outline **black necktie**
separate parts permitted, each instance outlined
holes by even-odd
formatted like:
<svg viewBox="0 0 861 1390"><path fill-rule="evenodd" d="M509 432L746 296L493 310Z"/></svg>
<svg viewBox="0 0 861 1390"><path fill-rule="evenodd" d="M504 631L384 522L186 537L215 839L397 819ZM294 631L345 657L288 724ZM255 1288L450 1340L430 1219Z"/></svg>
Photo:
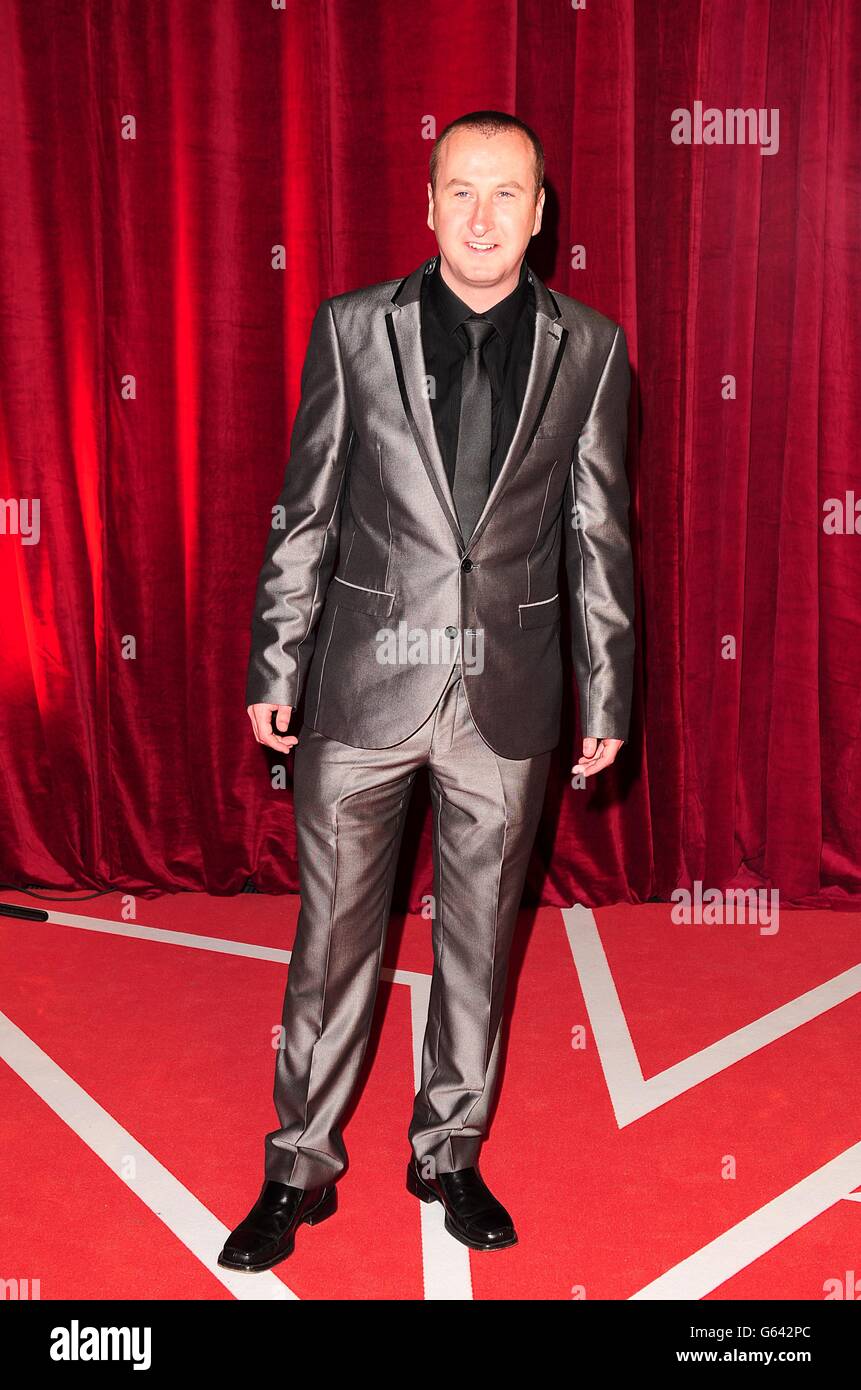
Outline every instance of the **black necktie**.
<svg viewBox="0 0 861 1390"><path fill-rule="evenodd" d="M464 321L463 326L469 340L469 351L463 362L460 417L453 488L453 497L462 534L465 541L469 540L488 497L491 447L491 387L488 372L482 358L482 346L496 330L489 320L473 317Z"/></svg>

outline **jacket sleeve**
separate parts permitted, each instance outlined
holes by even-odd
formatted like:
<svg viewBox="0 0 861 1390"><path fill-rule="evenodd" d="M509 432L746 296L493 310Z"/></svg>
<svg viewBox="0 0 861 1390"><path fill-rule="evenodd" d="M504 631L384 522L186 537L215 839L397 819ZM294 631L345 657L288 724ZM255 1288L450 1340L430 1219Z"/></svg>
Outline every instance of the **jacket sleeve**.
<svg viewBox="0 0 861 1390"><path fill-rule="evenodd" d="M629 492L625 469L630 373L625 335L618 325L603 370L571 461L564 502L565 538L564 545L572 624L572 654L580 701L581 726L584 737L628 739L635 647L633 572L628 520Z"/></svg>
<svg viewBox="0 0 861 1390"><path fill-rule="evenodd" d="M300 401L293 428L285 479L274 514L257 586L245 702L298 705L315 645L315 631L336 559L340 528L341 496L353 434L331 302L325 299L316 311L302 373Z"/></svg>

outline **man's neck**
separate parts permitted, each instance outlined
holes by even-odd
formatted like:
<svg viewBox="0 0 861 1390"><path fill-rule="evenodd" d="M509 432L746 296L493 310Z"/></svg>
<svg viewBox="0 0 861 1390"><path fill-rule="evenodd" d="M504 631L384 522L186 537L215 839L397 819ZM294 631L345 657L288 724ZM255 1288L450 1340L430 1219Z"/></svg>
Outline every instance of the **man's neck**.
<svg viewBox="0 0 861 1390"><path fill-rule="evenodd" d="M441 253L439 271L443 281L473 312L480 313L485 312L513 292L519 284L522 262L522 258L510 275L503 281L491 286L474 286L455 277Z"/></svg>

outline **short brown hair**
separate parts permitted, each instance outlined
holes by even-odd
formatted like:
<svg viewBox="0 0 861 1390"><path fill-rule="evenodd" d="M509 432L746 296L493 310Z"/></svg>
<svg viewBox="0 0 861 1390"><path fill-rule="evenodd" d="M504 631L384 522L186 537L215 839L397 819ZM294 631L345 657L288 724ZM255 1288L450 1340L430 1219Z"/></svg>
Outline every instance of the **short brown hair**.
<svg viewBox="0 0 861 1390"><path fill-rule="evenodd" d="M482 110L468 113L455 119L445 127L434 144L430 155L429 168L432 190L436 193L436 177L444 141L451 132L462 127L477 129L485 136L491 136L504 129L518 129L527 137L533 147L534 161L535 195L536 199L544 181L545 162L542 144L535 132L524 122L511 114L494 110Z"/></svg>

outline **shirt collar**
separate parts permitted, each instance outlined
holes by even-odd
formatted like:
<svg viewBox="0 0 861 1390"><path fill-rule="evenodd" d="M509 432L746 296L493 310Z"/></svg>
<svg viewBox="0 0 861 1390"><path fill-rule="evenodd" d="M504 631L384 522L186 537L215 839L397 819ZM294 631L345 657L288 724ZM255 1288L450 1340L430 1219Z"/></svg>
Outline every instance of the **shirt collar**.
<svg viewBox="0 0 861 1390"><path fill-rule="evenodd" d="M437 256L433 271L425 277L428 296L445 331L453 334L461 324L475 313L443 280L440 270L440 257ZM510 340L519 317L526 303L531 287L529 283L527 264L523 259L518 284L508 295L480 315L491 322L506 342Z"/></svg>

